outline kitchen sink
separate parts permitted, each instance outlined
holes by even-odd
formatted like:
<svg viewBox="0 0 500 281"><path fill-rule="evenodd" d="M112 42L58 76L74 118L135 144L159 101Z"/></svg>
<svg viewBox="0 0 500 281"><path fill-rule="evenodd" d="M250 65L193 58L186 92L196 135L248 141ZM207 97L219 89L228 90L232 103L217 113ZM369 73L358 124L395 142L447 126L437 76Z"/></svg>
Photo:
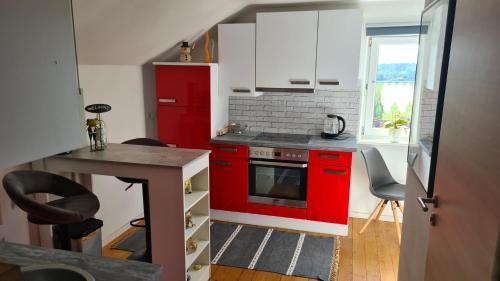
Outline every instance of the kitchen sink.
<svg viewBox="0 0 500 281"><path fill-rule="evenodd" d="M19 281L95 281L94 277L88 272L83 270L76 267L60 264L52 264L48 265L37 265L22 267L21 270L21 277Z"/></svg>

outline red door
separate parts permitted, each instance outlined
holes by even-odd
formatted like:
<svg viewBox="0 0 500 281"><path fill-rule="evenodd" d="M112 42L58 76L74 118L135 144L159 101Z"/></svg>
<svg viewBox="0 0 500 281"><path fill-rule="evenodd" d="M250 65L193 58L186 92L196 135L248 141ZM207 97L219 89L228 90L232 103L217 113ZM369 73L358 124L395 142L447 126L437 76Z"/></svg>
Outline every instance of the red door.
<svg viewBox="0 0 500 281"><path fill-rule="evenodd" d="M177 147L184 148L209 149L210 135L210 113L208 108L177 107L175 106L159 106L157 114L158 136L159 140L165 143L176 145Z"/></svg>
<svg viewBox="0 0 500 281"><path fill-rule="evenodd" d="M349 196L350 178L350 167L340 167L328 165L309 165L308 182L308 199L307 218L311 220L343 224L348 224L348 219Z"/></svg>
<svg viewBox="0 0 500 281"><path fill-rule="evenodd" d="M224 158L213 158L210 162L210 190L211 208L222 210L242 212L246 212L248 185L248 159Z"/></svg>
<svg viewBox="0 0 500 281"><path fill-rule="evenodd" d="M210 108L210 67L206 66L171 66L161 65L156 67L156 93L158 105L182 106L197 107L203 107Z"/></svg>

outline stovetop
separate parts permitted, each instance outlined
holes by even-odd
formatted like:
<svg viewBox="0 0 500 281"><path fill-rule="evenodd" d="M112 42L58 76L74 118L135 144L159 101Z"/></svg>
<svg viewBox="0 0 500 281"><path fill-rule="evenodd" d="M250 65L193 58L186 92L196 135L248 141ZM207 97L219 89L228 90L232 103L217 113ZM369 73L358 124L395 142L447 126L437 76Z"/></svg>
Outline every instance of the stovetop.
<svg viewBox="0 0 500 281"><path fill-rule="evenodd" d="M304 144L308 144L311 137L310 135L295 134L273 133L262 133L258 135L252 140L257 141L282 142L285 143Z"/></svg>

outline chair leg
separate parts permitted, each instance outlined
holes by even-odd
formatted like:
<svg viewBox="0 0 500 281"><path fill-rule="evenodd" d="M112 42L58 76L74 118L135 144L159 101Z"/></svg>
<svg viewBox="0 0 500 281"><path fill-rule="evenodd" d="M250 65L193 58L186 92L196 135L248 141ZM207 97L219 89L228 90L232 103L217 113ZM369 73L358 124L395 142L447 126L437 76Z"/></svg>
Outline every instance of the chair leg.
<svg viewBox="0 0 500 281"><path fill-rule="evenodd" d="M384 200L383 205L375 220L377 220L375 221L379 220L381 215L382 215L383 211L385 208L388 202L388 200Z"/></svg>
<svg viewBox="0 0 500 281"><path fill-rule="evenodd" d="M404 213L404 206L400 203L402 202L396 201L395 201L400 210L403 215Z"/></svg>
<svg viewBox="0 0 500 281"><path fill-rule="evenodd" d="M397 236L398 234L398 238L399 244L401 241L401 231L400 226L398 220L397 207L397 203L395 201L391 201L391 205L393 213L394 218L394 222L396 226Z"/></svg>
<svg viewBox="0 0 500 281"><path fill-rule="evenodd" d="M381 200L370 216L367 221L362 228L359 233L360 234L364 233L363 232L367 227L370 223L370 222L376 218L378 219L380 213L382 212L383 208L382 208L384 205L384 208L387 201L385 200Z"/></svg>

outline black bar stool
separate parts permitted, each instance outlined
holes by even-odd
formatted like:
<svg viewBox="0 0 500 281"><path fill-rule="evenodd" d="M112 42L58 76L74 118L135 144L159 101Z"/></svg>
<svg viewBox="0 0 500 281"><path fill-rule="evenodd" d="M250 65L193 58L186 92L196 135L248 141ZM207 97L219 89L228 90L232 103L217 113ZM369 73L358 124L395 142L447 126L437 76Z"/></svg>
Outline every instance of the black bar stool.
<svg viewBox="0 0 500 281"><path fill-rule="evenodd" d="M58 175L40 171L15 171L7 174L3 179L3 185L8 195L14 203L28 214L28 220L32 223L42 225L57 225L60 230L61 249L71 250L70 239L68 229L71 224L81 223L93 218L100 206L98 198L91 192L81 185L64 177ZM34 200L29 194L45 193L63 197L43 204Z"/></svg>
<svg viewBox="0 0 500 281"><path fill-rule="evenodd" d="M131 184L125 189L127 190L135 184L142 184L142 192L144 213L144 217L136 219L130 221L130 225L134 227L144 227L146 230L146 249L142 249L141 251L134 252L128 259L147 262L152 262L151 243L151 235L149 205L149 199L148 182L142 179L138 179L121 177L116 177L120 180L126 183ZM157 140L148 138L135 138L124 142L121 144L140 145L149 146L168 147L168 145L161 142ZM144 226L138 223L144 219Z"/></svg>

